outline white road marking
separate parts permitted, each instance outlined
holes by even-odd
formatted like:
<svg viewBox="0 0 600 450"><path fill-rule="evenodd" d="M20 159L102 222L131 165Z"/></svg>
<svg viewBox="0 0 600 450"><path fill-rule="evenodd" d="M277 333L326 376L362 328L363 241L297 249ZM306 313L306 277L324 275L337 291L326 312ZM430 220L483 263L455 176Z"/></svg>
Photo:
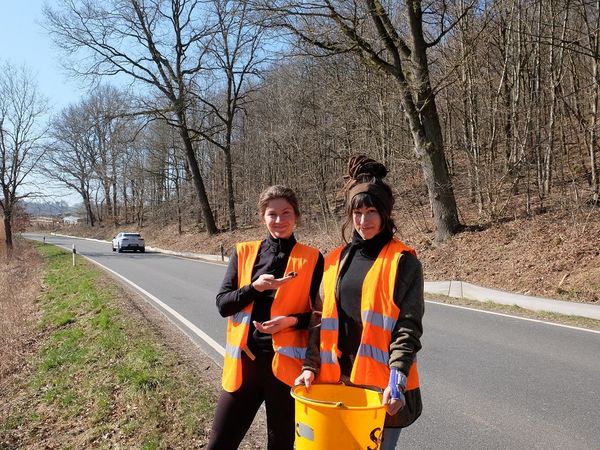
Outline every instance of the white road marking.
<svg viewBox="0 0 600 450"><path fill-rule="evenodd" d="M567 325L537 319L533 319L524 317L491 311L458 305L451 304L442 302L438 302L431 300L426 300L425 303L433 303L444 306L473 311L489 314L505 317L523 320L532 322L539 323L561 327L575 330L579 331L592 332L590 333L600 334L600 331Z"/></svg>
<svg viewBox="0 0 600 450"><path fill-rule="evenodd" d="M175 310L163 302L158 298L118 273L98 262L90 258L80 255L85 257L88 260L104 269L128 284L147 297L176 318L192 332L203 340L222 356L225 356L225 349L217 342L191 322L180 314Z"/></svg>

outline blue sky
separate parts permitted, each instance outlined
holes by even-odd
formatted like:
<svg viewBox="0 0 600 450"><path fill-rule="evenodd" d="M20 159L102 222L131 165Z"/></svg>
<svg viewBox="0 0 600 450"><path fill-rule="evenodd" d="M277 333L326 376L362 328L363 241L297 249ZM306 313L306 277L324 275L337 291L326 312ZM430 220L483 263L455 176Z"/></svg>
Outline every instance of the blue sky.
<svg viewBox="0 0 600 450"><path fill-rule="evenodd" d="M70 81L59 65L60 53L53 45L47 31L41 26L44 0L26 0L21 2L12 0L0 0L0 60L8 61L17 66L25 64L36 76L40 92L48 98L53 108L58 109L78 100L81 96L85 95L85 90L79 81Z"/></svg>
<svg viewBox="0 0 600 450"><path fill-rule="evenodd" d="M82 96L86 95L86 90L80 81L69 80L60 65L60 52L53 45L49 35L41 25L44 0L27 0L23 1L7 0L0 0L0 61L7 61L16 66L26 65L35 76L40 93L47 98L54 113L71 103L78 101ZM41 191L50 200L63 200L71 204L79 202L79 197L63 189L54 187L50 184L33 176L29 181L35 184L34 190ZM26 189L31 190L28 185ZM47 1L52 4L52 0Z"/></svg>

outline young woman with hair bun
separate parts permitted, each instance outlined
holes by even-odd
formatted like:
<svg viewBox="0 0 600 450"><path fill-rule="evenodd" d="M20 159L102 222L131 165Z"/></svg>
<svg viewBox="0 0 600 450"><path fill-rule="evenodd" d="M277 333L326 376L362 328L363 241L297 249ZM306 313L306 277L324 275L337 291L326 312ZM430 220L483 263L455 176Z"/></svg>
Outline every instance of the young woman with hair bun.
<svg viewBox="0 0 600 450"><path fill-rule="evenodd" d="M418 418L422 408L416 357L417 352L421 349L422 321L424 310L422 266L413 250L394 237L396 229L392 216L394 199L391 188L382 180L388 173L384 165L361 154L349 159L344 192L347 218L341 230L345 243L325 257L322 297L322 313L320 323L311 324L311 337L303 369L295 384L305 384L308 389L313 382L340 382L379 389L383 392L383 399L387 412L381 449L388 450L396 448L401 428L408 426ZM351 226L353 230L349 242L346 235Z"/></svg>

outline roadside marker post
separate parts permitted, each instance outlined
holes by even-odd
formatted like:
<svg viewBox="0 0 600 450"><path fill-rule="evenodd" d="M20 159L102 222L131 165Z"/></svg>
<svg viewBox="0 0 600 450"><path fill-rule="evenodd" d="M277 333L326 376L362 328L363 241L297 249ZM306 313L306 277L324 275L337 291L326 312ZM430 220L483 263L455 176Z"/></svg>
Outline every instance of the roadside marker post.
<svg viewBox="0 0 600 450"><path fill-rule="evenodd" d="M76 248L74 243L72 246L72 264L74 268L76 265L76 257L75 259L76 253Z"/></svg>

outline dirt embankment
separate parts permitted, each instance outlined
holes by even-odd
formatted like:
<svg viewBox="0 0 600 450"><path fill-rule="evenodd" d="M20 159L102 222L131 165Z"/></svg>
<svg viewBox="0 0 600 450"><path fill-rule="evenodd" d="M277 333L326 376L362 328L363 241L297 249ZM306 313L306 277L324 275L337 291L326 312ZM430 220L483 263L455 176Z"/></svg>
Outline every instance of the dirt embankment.
<svg viewBox="0 0 600 450"><path fill-rule="evenodd" d="M5 255L3 245L0 254L0 383L13 373L21 369L27 356L35 350L35 340L29 329L39 316L35 302L42 289L42 258L31 246L17 240L13 253L13 257L7 260Z"/></svg>

